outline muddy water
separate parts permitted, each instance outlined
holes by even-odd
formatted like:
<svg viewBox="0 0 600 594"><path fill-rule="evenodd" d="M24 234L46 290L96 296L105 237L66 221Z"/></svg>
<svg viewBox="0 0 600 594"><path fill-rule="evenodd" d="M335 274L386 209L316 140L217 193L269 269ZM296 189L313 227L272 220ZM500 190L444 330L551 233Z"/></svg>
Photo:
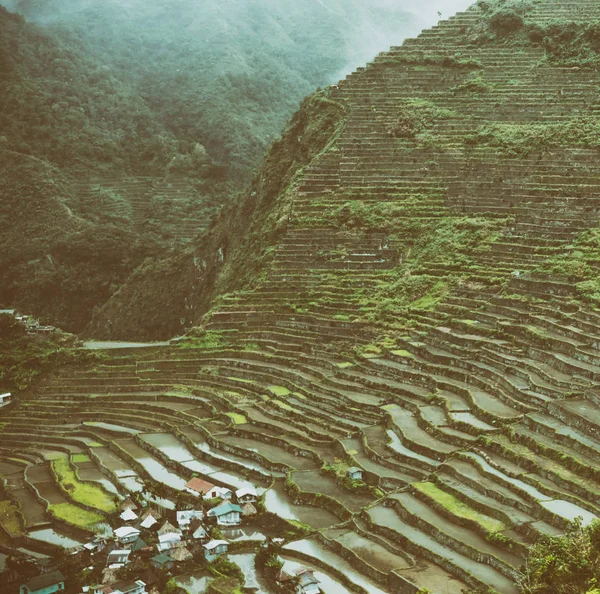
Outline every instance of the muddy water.
<svg viewBox="0 0 600 594"><path fill-rule="evenodd" d="M335 580L335 579L319 570L315 570L314 573L315 577L319 580L320 584L319 584L321 591L327 594L354 594L344 586ZM284 554L283 558L284 562L284 567L290 574L295 570L307 566L290 558L286 558Z"/></svg>
<svg viewBox="0 0 600 594"><path fill-rule="evenodd" d="M225 539L231 542L252 541L265 541L266 537L263 533L248 527L242 528L230 528L220 529Z"/></svg>
<svg viewBox="0 0 600 594"><path fill-rule="evenodd" d="M580 507L572 503L562 500L554 500L552 501L546 501L540 502L540 505L557 515L572 521L579 517L582 518L584 526L588 526L598 519L595 515Z"/></svg>
<svg viewBox="0 0 600 594"><path fill-rule="evenodd" d="M250 554L241 554L237 555L228 555L229 560L238 565L244 574L245 582L245 588L254 588L257 594L267 594L269 591L267 584L257 573L254 564L254 555Z"/></svg>
<svg viewBox="0 0 600 594"><path fill-rule="evenodd" d="M237 463L249 468L256 470L270 476L273 473L259 463L252 460L218 450L210 446L207 442L199 440L195 440L195 444L198 449L202 451L210 454L217 459L229 461ZM234 444L238 441L234 438Z"/></svg>
<svg viewBox="0 0 600 594"><path fill-rule="evenodd" d="M64 548L74 548L82 545L82 543L69 537L59 533L51 528L45 528L45 529L30 531L27 535L34 539L60 546Z"/></svg>
<svg viewBox="0 0 600 594"><path fill-rule="evenodd" d="M362 587L370 594L386 594L386 592L380 589L375 583L356 571L351 565L342 558L334 554L323 545L311 539L291 543L285 546L283 550L298 551L320 560L330 566L335 568L342 573L354 583ZM348 591L345 588L342 590L331 590L332 593ZM323 589L329 594L330 591Z"/></svg>
<svg viewBox="0 0 600 594"><path fill-rule="evenodd" d="M175 581L189 593L187 594L206 594L209 585L213 579L212 577L208 577L198 573L199 574L195 574L184 576L179 576L175 578Z"/></svg>
<svg viewBox="0 0 600 594"><path fill-rule="evenodd" d="M84 422L83 425L99 428L114 432L131 434L132 435L140 433L138 430L122 426L109 423L101 422L93 422Z"/></svg>
<svg viewBox="0 0 600 594"><path fill-rule="evenodd" d="M142 436L143 440L161 451L170 458L181 463L188 468L194 471L205 475L217 481L220 481L236 489L247 488L255 488L254 484L233 474L224 471L217 466L200 461L194 459L193 454L176 438L169 434L158 433L160 434L146 434ZM205 442L198 443L198 448L224 460L232 460L237 457L226 455L216 454L214 450ZM259 465L248 462L244 459L237 458L238 462L249 468L261 468ZM265 490L258 488L257 491L260 495Z"/></svg>
<svg viewBox="0 0 600 594"><path fill-rule="evenodd" d="M153 458L142 448L132 440L116 440L115 442L131 455L138 463L142 465L145 469L155 481L160 482L177 490L183 490L187 481L181 478L180 476L169 470L161 463L157 460Z"/></svg>
<svg viewBox="0 0 600 594"><path fill-rule="evenodd" d="M471 413L467 412L455 412L449 414L454 420L468 424L478 429L486 431L490 431L495 430L495 428L481 420L477 417Z"/></svg>
<svg viewBox="0 0 600 594"><path fill-rule="evenodd" d="M517 594L517 590L513 582L488 565L477 562L443 545L428 535L403 521L397 513L389 508L379 506L367 511L374 524L388 528L402 535L423 550L430 551L466 570L479 580L491 586L502 594Z"/></svg>
<svg viewBox="0 0 600 594"><path fill-rule="evenodd" d="M128 342L106 341L89 341L83 343L83 349L91 350L118 349L131 348L129 349L163 346L168 346L169 342L156 342L144 343Z"/></svg>
<svg viewBox="0 0 600 594"><path fill-rule="evenodd" d="M437 461L417 453L405 447L398 436L395 432L391 430L387 430L387 433L391 440L391 442L388 446L390 449L400 454L426 463L433 466L438 466L440 463Z"/></svg>
<svg viewBox="0 0 600 594"><path fill-rule="evenodd" d="M299 505L295 505L289 496L284 490L283 481L276 481L276 485L265 493L265 501L266 509L271 512L284 519L291 520L295 520L307 524L316 529L326 528L339 523L340 521L336 516L325 510L319 508Z"/></svg>

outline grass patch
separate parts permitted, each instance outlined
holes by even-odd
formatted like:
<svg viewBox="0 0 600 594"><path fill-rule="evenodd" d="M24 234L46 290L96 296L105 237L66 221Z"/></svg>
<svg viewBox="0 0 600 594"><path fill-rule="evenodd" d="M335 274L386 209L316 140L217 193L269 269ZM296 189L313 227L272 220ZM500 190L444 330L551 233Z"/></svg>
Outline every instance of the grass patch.
<svg viewBox="0 0 600 594"><path fill-rule="evenodd" d="M414 358L414 355L408 351L401 349L400 350L396 350L392 351L392 355L393 354L400 357L407 358Z"/></svg>
<svg viewBox="0 0 600 594"><path fill-rule="evenodd" d="M434 483L426 482L424 483L413 483L413 487L446 509L455 516L476 522L487 532L498 532L506 529L506 526L501 522L495 519L480 513L467 505L452 495L440 489Z"/></svg>
<svg viewBox="0 0 600 594"><path fill-rule="evenodd" d="M228 377L227 379L238 382L249 384L254 384L257 383L253 380L245 379L246 378L232 377Z"/></svg>
<svg viewBox="0 0 600 594"><path fill-rule="evenodd" d="M23 534L23 524L19 510L11 500L5 500L0 502L0 523L5 530L13 537L17 537Z"/></svg>
<svg viewBox="0 0 600 594"><path fill-rule="evenodd" d="M104 520L103 516L98 513L86 510L70 503L50 505L48 509L52 515L59 519L82 528L90 528Z"/></svg>
<svg viewBox="0 0 600 594"><path fill-rule="evenodd" d="M92 441L94 442L87 443L88 447L95 448L104 447L104 445L98 442Z"/></svg>
<svg viewBox="0 0 600 594"><path fill-rule="evenodd" d="M236 425L243 425L248 423L247 419L244 415L236 413L230 412L226 413L225 413L233 422Z"/></svg>
<svg viewBox="0 0 600 594"><path fill-rule="evenodd" d="M298 412L288 404L280 400L275 399L271 401L274 403L282 409L287 411L290 412Z"/></svg>
<svg viewBox="0 0 600 594"><path fill-rule="evenodd" d="M63 489L73 501L92 507L109 514L117 510L114 502L110 496L98 487L80 481L67 459L63 458L52 462L52 469L58 481Z"/></svg>
<svg viewBox="0 0 600 594"><path fill-rule="evenodd" d="M268 386L267 389L275 396L280 397L284 397L288 396L292 393L291 392L288 388L282 386L278 386L272 385L274 386Z"/></svg>
<svg viewBox="0 0 600 594"><path fill-rule="evenodd" d="M90 457L85 454L73 454L70 460L74 463L83 463L88 462L90 461Z"/></svg>
<svg viewBox="0 0 600 594"><path fill-rule="evenodd" d="M341 363L337 363L336 366L341 369L346 369L354 367L354 364L350 362L339 362Z"/></svg>

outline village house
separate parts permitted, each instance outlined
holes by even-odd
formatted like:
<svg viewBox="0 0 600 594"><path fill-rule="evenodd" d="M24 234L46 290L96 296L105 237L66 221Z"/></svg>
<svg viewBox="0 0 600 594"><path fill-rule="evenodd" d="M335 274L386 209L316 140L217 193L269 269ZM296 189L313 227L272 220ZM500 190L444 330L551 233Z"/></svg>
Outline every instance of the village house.
<svg viewBox="0 0 600 594"><path fill-rule="evenodd" d="M144 551L151 550L151 546L150 548L147 543L140 537L137 540L133 545L131 549L132 552L139 552Z"/></svg>
<svg viewBox="0 0 600 594"><path fill-rule="evenodd" d="M147 512L142 518L142 520L140 524L140 527L144 529L149 529L153 527L154 525L158 523L158 518L154 516L155 515L151 512Z"/></svg>
<svg viewBox="0 0 600 594"><path fill-rule="evenodd" d="M157 532L158 536L175 533L180 535L181 531L174 526L174 525L167 520L163 523L163 524L158 530Z"/></svg>
<svg viewBox="0 0 600 594"><path fill-rule="evenodd" d="M296 594L320 594L319 581L315 576L314 571L303 567L291 571L286 569L285 566L276 577L277 582L284 585L289 582L292 583L297 581L296 589L290 589L290 593L293 592Z"/></svg>
<svg viewBox="0 0 600 594"><path fill-rule="evenodd" d="M129 563L129 559L131 552L129 549L115 549L109 553L107 559L106 566L112 569L117 569L123 567Z"/></svg>
<svg viewBox="0 0 600 594"><path fill-rule="evenodd" d="M5 405L11 402L12 398L12 395L9 391L8 393L0 394L0 407Z"/></svg>
<svg viewBox="0 0 600 594"><path fill-rule="evenodd" d="M60 571L54 571L33 578L20 586L19 594L52 594L65 589L65 579L63 575Z"/></svg>
<svg viewBox="0 0 600 594"><path fill-rule="evenodd" d="M219 498L225 500L229 500L233 498L233 493L230 489L223 487L215 486L206 494L205 499L212 499Z"/></svg>
<svg viewBox="0 0 600 594"><path fill-rule="evenodd" d="M166 552L171 550L178 546L181 541L181 535L178 533L168 533L159 536L159 543L157 544L157 548L159 552Z"/></svg>
<svg viewBox="0 0 600 594"><path fill-rule="evenodd" d="M193 556L189 550L181 543L174 549L169 553L169 554L174 561L179 562L183 562L188 561L193 559Z"/></svg>
<svg viewBox="0 0 600 594"><path fill-rule="evenodd" d="M239 504L252 503L256 503L258 497L257 493L254 489L248 488L243 488L236 491L236 498Z"/></svg>
<svg viewBox="0 0 600 594"><path fill-rule="evenodd" d="M196 540L204 541L208 538L208 534L205 529L202 523L198 518L192 521L189 527L189 538Z"/></svg>
<svg viewBox="0 0 600 594"><path fill-rule="evenodd" d="M168 555L164 554L159 554L151 558L151 562L152 566L159 570L163 571L167 571L172 569L174 562L172 558Z"/></svg>
<svg viewBox="0 0 600 594"><path fill-rule="evenodd" d="M298 594L318 594L321 592L319 587L320 581L314 576L314 571L306 568L300 568L295 571L296 576L299 580L297 591Z"/></svg>
<svg viewBox="0 0 600 594"><path fill-rule="evenodd" d="M93 586L89 588L84 588L84 594L147 594L146 583L141 580L125 580L113 584L109 586L108 585L100 586Z"/></svg>
<svg viewBox="0 0 600 594"><path fill-rule="evenodd" d="M251 503L246 503L241 506L242 508L242 516L246 517L250 517L254 516L258 514L258 511L255 506Z"/></svg>
<svg viewBox="0 0 600 594"><path fill-rule="evenodd" d="M126 522L132 522L138 519L138 515L131 509L128 508L120 514L121 521L122 520Z"/></svg>
<svg viewBox="0 0 600 594"><path fill-rule="evenodd" d="M205 551L205 557L207 561L211 562L221 555L227 553L229 544L227 541L221 540L213 540L203 546Z"/></svg>
<svg viewBox="0 0 600 594"><path fill-rule="evenodd" d="M219 526L234 526L240 524L241 520L240 516L242 509L239 505L228 502L225 502L208 511L207 516L210 518L215 518Z"/></svg>
<svg viewBox="0 0 600 594"><path fill-rule="evenodd" d="M114 531L114 535L117 541L122 545L130 544L136 541L141 533L138 529L128 526L124 526L119 528Z"/></svg>
<svg viewBox="0 0 600 594"><path fill-rule="evenodd" d="M177 522L180 529L184 531L188 529L193 520L203 518L203 512L200 510L186 510L182 511L176 511Z"/></svg>
<svg viewBox="0 0 600 594"><path fill-rule="evenodd" d="M363 480L363 470L357 467L350 467L347 471L347 477L352 480Z"/></svg>
<svg viewBox="0 0 600 594"><path fill-rule="evenodd" d="M215 485L201 479L197 478L192 478L184 487L187 492L195 496L199 496L206 497L211 490L215 488Z"/></svg>
<svg viewBox="0 0 600 594"><path fill-rule="evenodd" d="M83 545L84 549L92 554L96 553L101 552L106 548L106 540L102 538L98 537L94 537L91 541L88 542Z"/></svg>

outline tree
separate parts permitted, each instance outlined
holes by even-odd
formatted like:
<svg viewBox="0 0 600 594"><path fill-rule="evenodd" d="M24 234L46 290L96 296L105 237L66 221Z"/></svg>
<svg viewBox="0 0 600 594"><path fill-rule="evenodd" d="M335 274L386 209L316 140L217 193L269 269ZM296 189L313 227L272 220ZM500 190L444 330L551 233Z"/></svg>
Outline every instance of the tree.
<svg viewBox="0 0 600 594"><path fill-rule="evenodd" d="M600 585L600 521L584 528L580 520L574 523L572 528L562 537L543 537L531 549L519 580L519 585L523 594L596 594Z"/></svg>

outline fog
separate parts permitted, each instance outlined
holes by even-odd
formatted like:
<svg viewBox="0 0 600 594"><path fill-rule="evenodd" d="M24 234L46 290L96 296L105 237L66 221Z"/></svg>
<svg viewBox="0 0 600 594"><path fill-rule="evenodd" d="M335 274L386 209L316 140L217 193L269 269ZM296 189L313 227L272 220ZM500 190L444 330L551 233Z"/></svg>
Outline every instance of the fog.
<svg viewBox="0 0 600 594"><path fill-rule="evenodd" d="M139 17L146 19L142 25L147 26L149 17L163 15L165 10L171 13L180 13L186 21L198 23L200 33L203 25L206 36L217 31L226 31L230 34L240 27L240 23L246 21L249 13L253 18L263 19L267 28L260 31L261 37L256 42L269 42L269 32L280 39L282 28L287 34L291 23L297 23L309 27L311 22L327 22L335 19L340 21L342 41L346 49L346 65L334 74L329 74L330 80L322 82L332 82L350 73L358 66L363 65L379 53L394 45L400 45L404 38L414 36L424 29L437 23L440 17L447 18L471 5L473 0L218 0L107 0L0 0L4 6L42 24L64 23L77 18L86 11L92 11L97 14L102 11L117 10L134 24ZM177 31L173 31L174 41L177 41ZM339 36L339 30L331 33Z"/></svg>

